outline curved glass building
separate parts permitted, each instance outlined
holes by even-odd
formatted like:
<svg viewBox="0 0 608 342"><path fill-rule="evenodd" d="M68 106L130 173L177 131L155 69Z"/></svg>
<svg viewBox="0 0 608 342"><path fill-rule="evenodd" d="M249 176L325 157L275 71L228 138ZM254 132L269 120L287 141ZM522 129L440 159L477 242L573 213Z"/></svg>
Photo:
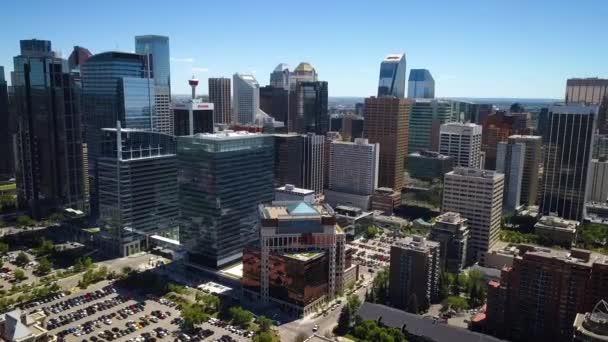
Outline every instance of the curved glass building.
<svg viewBox="0 0 608 342"><path fill-rule="evenodd" d="M385 96L394 96L400 98L405 98L406 60L405 54L389 54L381 64L380 69L378 92L378 97Z"/></svg>

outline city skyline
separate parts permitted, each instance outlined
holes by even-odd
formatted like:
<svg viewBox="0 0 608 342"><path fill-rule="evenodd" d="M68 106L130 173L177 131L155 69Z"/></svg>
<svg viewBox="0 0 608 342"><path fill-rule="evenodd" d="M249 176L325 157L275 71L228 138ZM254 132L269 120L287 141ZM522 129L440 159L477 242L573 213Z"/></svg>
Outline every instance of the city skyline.
<svg viewBox="0 0 608 342"><path fill-rule="evenodd" d="M427 5L390 2L350 6L340 3L325 3L309 2L309 9L323 9L314 14L317 25L301 32L297 26L284 25L270 37L262 19L286 14L298 21L311 15L308 11L300 12L295 3L280 6L243 3L238 6L218 3L203 6L192 1L184 1L166 10L151 6L142 8L136 4L112 2L80 8L76 2L62 1L59 5L40 2L35 6L30 3L12 3L10 9L0 14L0 22L8 28L0 41L5 48L0 53L0 64L6 67L6 77L9 81L13 57L18 50L18 40L35 38L50 40L66 59L75 44L85 47L95 54L112 50L132 52L134 36L149 34L164 35L170 37L172 90L173 94L189 94L187 81L193 74L201 80L200 93L208 93L207 77L230 77L234 72L253 73L262 86L268 84L270 74L278 63L287 63L292 68L304 60L316 68L320 78L330 84L330 96L369 96L375 94L380 63L387 54L405 52L408 63L408 75L411 68L427 68L436 78L436 97L508 97L564 99L564 79L575 77L608 77L599 57L606 54L608 47L593 43L601 41L601 22L608 10L608 4L593 0L593 10L573 4L557 8L545 0L525 5L526 12L517 3L497 4L475 1L456 6L448 3ZM519 19L509 30L499 24L509 17ZM396 29L386 31L381 24L386 22L395 23ZM281 44L268 44L262 40L269 37ZM188 22L205 23L193 30ZM130 20L130 13L139 13L137 20ZM261 25L251 25L252 14ZM228 29L207 31L219 25ZM553 25L567 20L568 25ZM71 25L56 25L67 21Z"/></svg>

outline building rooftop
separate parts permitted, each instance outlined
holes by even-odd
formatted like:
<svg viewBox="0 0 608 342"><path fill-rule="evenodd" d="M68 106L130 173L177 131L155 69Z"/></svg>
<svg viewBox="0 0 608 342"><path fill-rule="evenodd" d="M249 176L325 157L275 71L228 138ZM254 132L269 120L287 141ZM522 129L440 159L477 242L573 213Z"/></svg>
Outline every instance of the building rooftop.
<svg viewBox="0 0 608 342"><path fill-rule="evenodd" d="M325 252L321 251L313 251L311 252L287 252L282 254L283 256L291 258L300 261L308 261L319 257L325 254Z"/></svg>
<svg viewBox="0 0 608 342"><path fill-rule="evenodd" d="M580 104L573 104L571 105L554 105L549 108L549 112L560 114L598 114L598 106L587 106Z"/></svg>
<svg viewBox="0 0 608 342"><path fill-rule="evenodd" d="M446 174L446 176L455 176L472 177L492 179L499 179L504 178L504 174L495 171L478 169L476 168L456 167L454 170Z"/></svg>
<svg viewBox="0 0 608 342"><path fill-rule="evenodd" d="M226 130L221 132L211 133L198 133L192 136L193 137L200 140L211 140L215 141L234 140L252 138L260 137L267 135L260 133L255 133L244 131L238 131Z"/></svg>
<svg viewBox="0 0 608 342"><path fill-rule="evenodd" d="M296 194L307 195L314 194L314 190L299 188L298 188L291 184L286 184L285 186L279 187L275 189L276 191L287 192Z"/></svg>
<svg viewBox="0 0 608 342"><path fill-rule="evenodd" d="M446 212L436 217L435 221L438 222L450 224L464 224L468 221L467 220L466 218L461 216L460 213L452 212Z"/></svg>
<svg viewBox="0 0 608 342"><path fill-rule="evenodd" d="M443 160L452 159L452 157L445 155L440 154L439 152L431 151L417 151L419 152L414 152L409 154L408 156L411 157L415 157L430 158L439 159Z"/></svg>
<svg viewBox="0 0 608 342"><path fill-rule="evenodd" d="M529 140L536 140L540 141L542 138L541 136L529 135L512 135L508 137L510 138L509 139Z"/></svg>
<svg viewBox="0 0 608 342"><path fill-rule="evenodd" d="M333 210L328 205L320 204L311 204L301 201L275 201L269 205L260 205L260 211L262 218L267 219L289 218L306 216L307 217L317 217L333 215Z"/></svg>
<svg viewBox="0 0 608 342"><path fill-rule="evenodd" d="M384 62L391 62L398 63L402 58L405 59L405 54L403 53L399 54L391 54L387 55L383 61Z"/></svg>
<svg viewBox="0 0 608 342"><path fill-rule="evenodd" d="M536 228L552 229L553 230L569 231L575 233L577 229L580 224L578 221L572 220L567 220L560 217L554 216L542 216L539 220L534 226Z"/></svg>
<svg viewBox="0 0 608 342"><path fill-rule="evenodd" d="M415 235L413 236L409 236L395 240L392 245L392 247L397 247L417 251L426 252L431 248L435 248L439 247L439 243L434 241L428 240L424 237Z"/></svg>

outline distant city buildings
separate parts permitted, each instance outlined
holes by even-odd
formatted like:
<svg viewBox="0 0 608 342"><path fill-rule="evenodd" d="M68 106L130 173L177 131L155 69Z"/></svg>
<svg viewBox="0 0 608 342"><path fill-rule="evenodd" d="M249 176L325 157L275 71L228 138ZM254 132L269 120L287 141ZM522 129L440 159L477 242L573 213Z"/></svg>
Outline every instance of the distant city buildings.
<svg viewBox="0 0 608 342"><path fill-rule="evenodd" d="M414 313L425 311L429 308L431 302L437 298L439 291L439 276L441 272L440 263L440 250L439 243L432 241L427 241L424 237L416 236L403 238L392 244L390 252L389 285L389 295L391 304L395 307Z"/></svg>
<svg viewBox="0 0 608 342"><path fill-rule="evenodd" d="M405 54L390 54L381 62L377 97L392 96L399 98L405 98L406 66L406 58Z"/></svg>
<svg viewBox="0 0 608 342"><path fill-rule="evenodd" d="M98 158L98 174L101 247L107 254L122 257L141 252L149 248L148 241L150 236L157 235L176 237L179 220L180 207L178 201L177 174L177 163L175 137L166 134L134 129L122 129L119 122L115 128L104 128L102 132L101 153Z"/></svg>
<svg viewBox="0 0 608 342"><path fill-rule="evenodd" d="M480 253L487 252L498 242L501 222L504 185L504 175L496 172L471 168L457 168L445 175L442 204L442 212L456 212L468 220L468 226L471 233L468 243L469 248L467 254L468 264L478 260Z"/></svg>
<svg viewBox="0 0 608 342"><path fill-rule="evenodd" d="M260 109L276 120L287 124L289 111L289 91L281 87L267 86L260 88Z"/></svg>
<svg viewBox="0 0 608 342"><path fill-rule="evenodd" d="M410 108L410 102L405 99L393 97L371 97L365 99L365 122L363 136L368 139L369 143L380 143L380 149L378 186L391 188L400 193L403 184L404 159L408 148L408 132Z"/></svg>
<svg viewBox="0 0 608 342"><path fill-rule="evenodd" d="M335 214L331 206L294 201L276 202L260 205L258 210L261 223L259 234L258 244L249 244L243 251L243 273L242 284L244 295L249 298L263 303L274 302L289 312L301 317L306 316L316 311L344 290L347 273L356 272L356 267L351 266L351 256L346 250L345 236L337 224Z"/></svg>
<svg viewBox="0 0 608 342"><path fill-rule="evenodd" d="M599 106L596 122L596 128L600 134L608 134L608 79L590 78L572 78L574 79L567 79L565 100L566 104L579 104Z"/></svg>
<svg viewBox="0 0 608 342"><path fill-rule="evenodd" d="M293 91L291 92L289 122L289 130L303 134L310 132L322 135L326 134L329 130L328 95L328 83L323 81L317 81L311 82L298 80Z"/></svg>
<svg viewBox="0 0 608 342"><path fill-rule="evenodd" d="M512 266L503 268L500 281L490 281L488 288L486 317L488 331L511 340L548 341L572 341L577 313L588 312L601 300L608 297L608 264L606 256L579 249L565 250L557 250L526 245L520 245L519 252L515 258Z"/></svg>
<svg viewBox="0 0 608 342"><path fill-rule="evenodd" d="M520 199L522 188L523 175L525 159L525 152L526 146L521 143L512 143L500 142L498 145L496 163L496 171L505 174L503 206L505 212L514 212L520 205Z"/></svg>
<svg viewBox="0 0 608 342"><path fill-rule="evenodd" d="M411 110L409 124L409 131L408 152L412 153L424 150L439 151L439 142L440 126L447 122L453 121L452 104L450 101L429 99L412 99Z"/></svg>
<svg viewBox="0 0 608 342"><path fill-rule="evenodd" d="M214 122L220 124L228 124L232 122L231 107L231 80L228 78L208 78L209 98L209 102L214 104Z"/></svg>
<svg viewBox="0 0 608 342"><path fill-rule="evenodd" d="M290 76L291 76L288 65L284 63L279 63L270 75L270 86L274 88L280 88L289 91L290 89Z"/></svg>
<svg viewBox="0 0 608 342"><path fill-rule="evenodd" d="M330 146L329 179L328 190L325 191L325 201L334 207L338 205L354 206L365 210L369 209L371 196L377 187L378 179L379 144L370 144L367 139L359 138L352 142L342 142L338 141L332 142Z"/></svg>
<svg viewBox="0 0 608 342"><path fill-rule="evenodd" d="M592 138L595 126L595 118L597 114L597 107L575 106L554 106L549 109L548 116L548 131L544 133L543 138L544 149L543 184L541 210L542 214L554 213L566 219L581 220L585 201L585 190L587 185L588 167L590 163Z"/></svg>
<svg viewBox="0 0 608 342"><path fill-rule="evenodd" d="M259 110L259 84L253 75L249 74L243 74L235 73L233 76L233 122L240 124L255 124L256 116Z"/></svg>
<svg viewBox="0 0 608 342"><path fill-rule="evenodd" d="M178 170L178 182L181 214L180 241L188 253L189 262L218 268L241 258L243 247L248 243L257 241L259 230L257 207L260 203L271 202L274 196L273 175L274 142L272 136L255 133L239 132L222 132L213 134L199 134L177 138Z"/></svg>
<svg viewBox="0 0 608 342"><path fill-rule="evenodd" d="M410 177L430 181L440 179L438 180L443 180L443 176L454 169L454 158L437 153L439 152L425 151L421 151L408 154L407 159L407 170L409 173Z"/></svg>
<svg viewBox="0 0 608 342"><path fill-rule="evenodd" d="M74 47L68 59L68 66L70 72L77 71L79 72L80 65L87 61L93 54L87 49L83 47L79 46L74 46Z"/></svg>
<svg viewBox="0 0 608 342"><path fill-rule="evenodd" d="M174 102L171 105L172 114L174 121L174 135L177 136L191 135L199 133L214 133L214 104L202 102L197 99L193 99L184 103Z"/></svg>
<svg viewBox="0 0 608 342"><path fill-rule="evenodd" d="M430 72L426 69L411 69L410 72L408 82L408 98L412 99L421 98L431 98L431 99L435 97L435 82Z"/></svg>
<svg viewBox="0 0 608 342"><path fill-rule="evenodd" d="M20 40L21 54L14 57L14 70L12 76L13 99L18 129L15 140L16 159L15 168L18 200L23 207L29 209L31 215L38 220L54 211L70 207L82 210L88 206L84 191L83 152L81 112L77 102L78 93L74 79L67 69L67 61L57 57L51 49L50 40ZM10 121L7 117L9 126L1 128L5 134L10 133ZM10 158L12 153L3 154L1 159ZM3 147L3 152L9 152L9 148Z"/></svg>
<svg viewBox="0 0 608 342"><path fill-rule="evenodd" d="M440 125L439 153L454 158L454 165L457 166L473 168L481 168L481 149L482 127L478 125L469 123L463 123L451 122Z"/></svg>
<svg viewBox="0 0 608 342"><path fill-rule="evenodd" d="M458 275L466 266L467 258L468 242L470 234L466 218L455 212L446 212L436 217L429 235L429 239L439 243L440 261L441 270L453 273Z"/></svg>
<svg viewBox="0 0 608 342"><path fill-rule="evenodd" d="M538 136L522 135L513 135L508 138L508 144L522 144L525 146L524 151L523 171L521 184L520 197L520 204L525 205L536 205L540 186L539 188L540 169L542 165L542 137Z"/></svg>

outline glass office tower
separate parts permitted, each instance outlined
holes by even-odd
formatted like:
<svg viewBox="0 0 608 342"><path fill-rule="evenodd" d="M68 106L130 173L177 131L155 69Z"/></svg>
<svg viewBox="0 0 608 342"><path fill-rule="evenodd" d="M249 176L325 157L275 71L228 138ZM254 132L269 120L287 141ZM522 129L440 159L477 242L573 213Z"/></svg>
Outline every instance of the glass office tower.
<svg viewBox="0 0 608 342"><path fill-rule="evenodd" d="M8 88L6 80L5 81L4 67L0 65L0 155L3 156L0 160L0 176L9 178L14 176L14 171L13 135L15 130L14 118L9 111L8 92Z"/></svg>
<svg viewBox="0 0 608 342"><path fill-rule="evenodd" d="M100 152L102 129L115 127L117 121L121 121L125 128L134 128L148 130L153 129L152 120L155 113L155 89L153 75L146 56L137 54L118 52L107 52L91 56L81 67L82 97L81 102L85 123L89 162L89 178L92 215L97 216L96 160Z"/></svg>
<svg viewBox="0 0 608 342"><path fill-rule="evenodd" d="M392 54L387 56L381 64L378 89L378 97L387 96L394 96L400 98L405 98L406 66L406 59L405 54Z"/></svg>
<svg viewBox="0 0 608 342"><path fill-rule="evenodd" d="M426 69L411 69L408 82L408 98L414 99L417 98L435 98L435 83L433 78L430 72Z"/></svg>
<svg viewBox="0 0 608 342"><path fill-rule="evenodd" d="M178 226L179 212L177 186L177 158L175 152L176 146L175 137L165 134L134 129L121 129L120 124L115 128L103 128L102 133L101 153L98 159L98 172L100 224L102 246L109 255L127 256L145 249L150 235L170 235Z"/></svg>
<svg viewBox="0 0 608 342"><path fill-rule="evenodd" d="M150 55L151 59L150 65L154 75L156 114L153 124L154 130L162 133L173 134L173 121L172 112L170 109L171 96L170 75L170 62L169 37L156 35L135 36L135 52L139 54Z"/></svg>
<svg viewBox="0 0 608 342"><path fill-rule="evenodd" d="M291 93L291 97L290 104L291 108L289 122L289 130L302 134L313 133L321 135L325 135L329 130L329 124L330 120L328 110L328 83L324 81L317 81L311 82L305 81L301 81L296 83L295 91Z"/></svg>
<svg viewBox="0 0 608 342"><path fill-rule="evenodd" d="M65 207L85 209L81 123L81 117L77 103L74 79L68 72L67 61L56 57L52 51L50 40L21 40L21 55L14 57L14 71L12 75L12 85L14 92L14 107L17 118L18 131L16 138L16 149L17 153L16 168L18 199L21 205L28 207L35 218L40 218L55 210Z"/></svg>
<svg viewBox="0 0 608 342"><path fill-rule="evenodd" d="M258 223L257 211L258 205L272 200L274 196L273 179L274 151L273 136L242 132L221 133L177 137L178 155L178 179L181 215L180 242L186 249L191 262L216 268L239 259L245 245L258 239Z"/></svg>

